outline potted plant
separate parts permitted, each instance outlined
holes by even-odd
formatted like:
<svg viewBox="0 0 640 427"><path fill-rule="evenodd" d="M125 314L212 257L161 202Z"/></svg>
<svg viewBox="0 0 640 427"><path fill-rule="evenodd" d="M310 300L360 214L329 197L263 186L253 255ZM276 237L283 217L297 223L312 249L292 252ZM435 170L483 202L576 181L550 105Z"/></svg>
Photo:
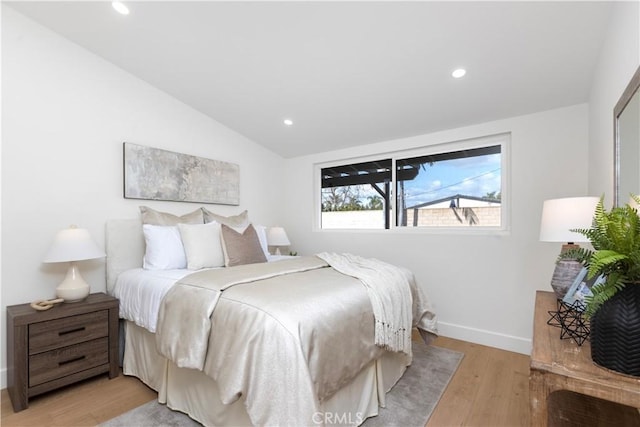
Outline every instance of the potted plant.
<svg viewBox="0 0 640 427"><path fill-rule="evenodd" d="M585 315L590 318L592 358L598 365L629 375L640 376L640 218L635 207L628 205L613 208L609 211L605 210L602 197L596 207L591 228L571 230L587 236L593 248L580 248L572 249L561 255L562 258L572 257L582 263L588 269L587 280L603 276L603 280L591 288L592 295L586 297ZM640 197L632 195L633 200L640 206Z"/></svg>

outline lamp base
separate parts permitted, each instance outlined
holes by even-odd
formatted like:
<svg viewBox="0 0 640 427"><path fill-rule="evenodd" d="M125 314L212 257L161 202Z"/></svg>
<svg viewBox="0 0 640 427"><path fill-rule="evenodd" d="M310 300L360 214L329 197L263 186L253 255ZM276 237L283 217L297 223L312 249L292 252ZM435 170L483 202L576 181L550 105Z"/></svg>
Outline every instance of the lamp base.
<svg viewBox="0 0 640 427"><path fill-rule="evenodd" d="M75 262L72 262L63 281L56 289L56 294L58 298L63 298L65 303L70 303L82 301L90 294L90 287L83 279Z"/></svg>
<svg viewBox="0 0 640 427"><path fill-rule="evenodd" d="M572 285L583 266L582 264L575 260L566 259L558 261L554 270L551 282L551 285L556 295L557 299L563 299L569 289Z"/></svg>

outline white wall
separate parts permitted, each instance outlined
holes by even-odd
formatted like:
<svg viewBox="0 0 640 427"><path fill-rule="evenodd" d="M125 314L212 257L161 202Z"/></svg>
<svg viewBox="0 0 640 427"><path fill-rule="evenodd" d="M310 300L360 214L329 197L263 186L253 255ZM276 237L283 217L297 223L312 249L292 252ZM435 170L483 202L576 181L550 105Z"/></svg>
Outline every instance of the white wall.
<svg viewBox="0 0 640 427"><path fill-rule="evenodd" d="M560 244L538 242L540 217L543 200L551 198L587 195L587 125L588 105L581 105L431 134L286 160L286 204L289 208L285 224L293 248L303 255L322 251L351 252L374 257L410 268L433 301L440 320L440 330L443 335L525 353L530 351L535 289L551 290L550 281ZM511 131L509 194L505 200L510 208L511 222L510 232L499 234L430 233L411 230L373 231L313 231L314 197L313 178L314 164L495 134Z"/></svg>
<svg viewBox="0 0 640 427"><path fill-rule="evenodd" d="M99 245L103 247L105 221L110 218L135 218L140 204L177 213L189 212L202 205L196 204L127 200L123 199L122 143L126 141L240 164L240 206L207 206L214 211L229 215L247 208L252 219L269 226L279 222L280 202L274 189L282 187L281 158L160 91L28 19L2 4L2 271L1 282L2 311L0 318L4 324L6 306L54 297L56 285L64 278L65 265L44 265L42 259L57 231L72 224L87 228ZM81 263L82 274L95 292L105 290L104 260ZM6 387L6 337L2 326L1 358L2 387Z"/></svg>
<svg viewBox="0 0 640 427"><path fill-rule="evenodd" d="M614 162L613 157L613 109L640 63L640 1L618 2L614 4L607 35L602 47L593 79L589 102L589 189L591 194L598 195L604 194L609 205L613 199L613 190L614 186L613 177Z"/></svg>

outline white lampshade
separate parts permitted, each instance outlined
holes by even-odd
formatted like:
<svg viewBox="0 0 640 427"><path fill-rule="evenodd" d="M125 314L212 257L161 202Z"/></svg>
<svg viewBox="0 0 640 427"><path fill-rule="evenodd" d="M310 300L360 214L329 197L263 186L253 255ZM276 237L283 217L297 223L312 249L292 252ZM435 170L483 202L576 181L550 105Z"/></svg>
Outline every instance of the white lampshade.
<svg viewBox="0 0 640 427"><path fill-rule="evenodd" d="M573 229L587 229L591 228L596 206L599 200L599 197L574 197L570 198L553 199L544 201L540 229L540 241L551 242L586 242L589 240L582 234L570 231Z"/></svg>
<svg viewBox="0 0 640 427"><path fill-rule="evenodd" d="M544 202L540 230L540 240L548 242L559 242L568 243L563 246L561 253L571 248L578 248L573 242L587 242L588 238L581 234L569 230L576 229L589 229L592 225L596 206L599 201L599 197L574 197L548 200ZM551 286L558 299L562 299L583 267L581 263L573 259L561 259L556 262L551 281Z"/></svg>
<svg viewBox="0 0 640 427"><path fill-rule="evenodd" d="M45 256L43 262L48 263L78 261L104 257L107 255L97 245L93 240L87 230L71 226L70 228L64 229L58 232L51 247Z"/></svg>
<svg viewBox="0 0 640 427"><path fill-rule="evenodd" d="M290 245L290 242L284 228L280 227L272 227L267 230L267 241L269 246L275 246L276 248L275 255L281 255L279 246L286 246Z"/></svg>
<svg viewBox="0 0 640 427"><path fill-rule="evenodd" d="M71 263L64 281L57 287L56 292L58 298L62 298L67 302L74 302L79 301L85 298L89 295L90 289L89 285L83 279L75 262L85 260L106 257L104 251L97 246L86 229L82 229L72 226L70 228L59 231L56 236L52 245L44 258L44 263L71 262Z"/></svg>
<svg viewBox="0 0 640 427"><path fill-rule="evenodd" d="M283 227L272 227L268 229L267 236L268 244L271 246L287 246L291 244L286 233Z"/></svg>

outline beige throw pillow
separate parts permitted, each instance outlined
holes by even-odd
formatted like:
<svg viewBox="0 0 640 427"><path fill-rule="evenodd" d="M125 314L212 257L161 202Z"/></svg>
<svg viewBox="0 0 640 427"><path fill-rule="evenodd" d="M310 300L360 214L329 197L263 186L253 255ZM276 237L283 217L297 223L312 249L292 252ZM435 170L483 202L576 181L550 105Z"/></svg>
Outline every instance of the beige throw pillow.
<svg viewBox="0 0 640 427"><path fill-rule="evenodd" d="M215 222L236 228L242 227L243 228L249 225L248 211L246 210L237 215L231 216L223 216L212 212L203 207L202 210L204 218L204 223Z"/></svg>
<svg viewBox="0 0 640 427"><path fill-rule="evenodd" d="M223 247L225 258L225 265L228 267L236 265L259 263L266 262L267 260L262 248L257 234L253 226L249 225L243 232L239 232L222 223L221 228Z"/></svg>
<svg viewBox="0 0 640 427"><path fill-rule="evenodd" d="M216 222L205 224L179 224L178 226L186 255L186 260L187 268L191 270L198 270L203 268L220 267L225 267L225 260L222 247L220 225Z"/></svg>
<svg viewBox="0 0 640 427"><path fill-rule="evenodd" d="M180 216L164 212L157 211L145 206L140 206L141 218L143 224L170 226L174 226L180 223L199 224L204 224L204 219L202 209L198 209L190 213Z"/></svg>

